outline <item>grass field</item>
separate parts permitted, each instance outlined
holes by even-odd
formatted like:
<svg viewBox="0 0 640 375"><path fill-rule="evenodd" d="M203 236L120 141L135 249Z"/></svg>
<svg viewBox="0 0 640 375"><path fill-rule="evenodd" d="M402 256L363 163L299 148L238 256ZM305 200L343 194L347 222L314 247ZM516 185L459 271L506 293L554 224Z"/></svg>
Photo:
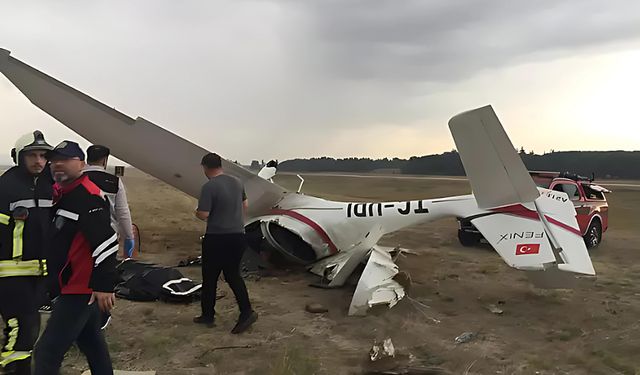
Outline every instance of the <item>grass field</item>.
<svg viewBox="0 0 640 375"><path fill-rule="evenodd" d="M207 329L193 324L190 319L199 313L199 304L173 305L162 303L135 303L119 299L107 335L115 368L121 369L156 370L161 374L357 374L396 366L419 365L441 368L444 374L640 374L640 235L637 214L640 209L640 187L616 187L610 196L610 227L601 246L591 253L598 280L579 290L542 290L533 288L523 273L509 268L490 247L464 248L457 243L455 220L447 219L406 229L384 237L381 244L414 249L417 255L406 255L398 260L400 269L409 273L412 281L408 296L392 309L373 310L366 318L346 317L354 285L329 291L307 287L315 279L308 272L284 271L273 276L247 280L250 296L261 317L251 330L239 337L229 334L237 316L235 302L226 284L220 283L227 296L219 301L217 328ZM126 179L133 218L142 231L142 259L173 266L183 258L197 254L203 225L191 216L196 200L142 173L128 170ZM467 181L305 175L304 193L339 200L399 200L447 196L469 193ZM367 355L374 341L391 337L398 353L393 360L371 363ZM73 350L65 361L65 374L78 374L87 368L84 358ZM304 305L317 301L330 309L328 313L316 315L305 312ZM294 175L282 175L276 180L289 189L297 190L298 180ZM471 342L456 345L454 338L467 330L477 334ZM181 268L187 276L200 280L199 268ZM489 311L492 304L505 311L499 315Z"/></svg>

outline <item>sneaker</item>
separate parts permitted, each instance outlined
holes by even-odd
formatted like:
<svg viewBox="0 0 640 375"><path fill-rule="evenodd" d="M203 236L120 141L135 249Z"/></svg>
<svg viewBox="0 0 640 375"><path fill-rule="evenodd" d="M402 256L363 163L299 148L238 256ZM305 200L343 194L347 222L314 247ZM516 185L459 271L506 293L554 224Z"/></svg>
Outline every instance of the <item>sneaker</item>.
<svg viewBox="0 0 640 375"><path fill-rule="evenodd" d="M201 315L193 318L193 322L198 324L202 324L210 328L215 327L215 320L216 319L212 318L205 317Z"/></svg>
<svg viewBox="0 0 640 375"><path fill-rule="evenodd" d="M258 317L258 315L255 311L251 311L251 312L248 316L244 318L241 316L234 328L232 329L231 333L234 334L239 334L243 332L249 328L256 321Z"/></svg>

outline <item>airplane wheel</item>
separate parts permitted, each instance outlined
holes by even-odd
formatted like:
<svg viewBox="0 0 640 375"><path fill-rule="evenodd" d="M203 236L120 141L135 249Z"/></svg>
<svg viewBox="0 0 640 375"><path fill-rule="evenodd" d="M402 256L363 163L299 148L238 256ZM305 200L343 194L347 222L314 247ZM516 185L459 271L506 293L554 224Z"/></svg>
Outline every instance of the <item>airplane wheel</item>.
<svg viewBox="0 0 640 375"><path fill-rule="evenodd" d="M596 248L602 240L602 228L600 222L597 220L593 220L588 229L586 233L583 237L587 248L590 249Z"/></svg>
<svg viewBox="0 0 640 375"><path fill-rule="evenodd" d="M466 247L469 247L477 245L480 241L481 237L481 235L477 233L467 232L462 230L458 230L458 237L460 244L461 244Z"/></svg>

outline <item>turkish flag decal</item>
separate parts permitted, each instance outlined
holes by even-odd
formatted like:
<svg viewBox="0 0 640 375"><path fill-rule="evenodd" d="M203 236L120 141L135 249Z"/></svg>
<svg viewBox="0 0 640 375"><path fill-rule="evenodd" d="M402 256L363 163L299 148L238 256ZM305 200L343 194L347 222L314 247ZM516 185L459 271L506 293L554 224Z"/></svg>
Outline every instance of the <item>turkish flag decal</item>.
<svg viewBox="0 0 640 375"><path fill-rule="evenodd" d="M538 254L539 252L540 244L518 244L516 247L515 255L519 255Z"/></svg>

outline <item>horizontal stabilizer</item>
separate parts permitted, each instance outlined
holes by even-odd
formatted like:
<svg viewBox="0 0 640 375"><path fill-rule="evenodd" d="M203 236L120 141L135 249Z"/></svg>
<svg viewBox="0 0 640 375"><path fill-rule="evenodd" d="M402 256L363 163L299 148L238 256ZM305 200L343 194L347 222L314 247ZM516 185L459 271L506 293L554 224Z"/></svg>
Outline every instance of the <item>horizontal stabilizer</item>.
<svg viewBox="0 0 640 375"><path fill-rule="evenodd" d="M523 205L515 205L498 208L487 214L474 218L471 222L504 260L509 265L518 269L532 271L546 271L537 275L538 282L548 276L547 282L554 285L564 279L552 270L563 271L585 275L595 275L595 271L579 229L575 215L575 209L565 193L552 191L547 191L532 204L533 210ZM567 282L555 287L568 287Z"/></svg>
<svg viewBox="0 0 640 375"><path fill-rule="evenodd" d="M545 264L552 264L556 259L543 226L539 221L502 213L497 213L492 215L484 216L471 220L472 224L482 233L485 238L509 266L523 270L541 270L545 268Z"/></svg>
<svg viewBox="0 0 640 375"><path fill-rule="evenodd" d="M577 222L575 209L573 204L565 193L547 190L544 194L539 197L534 203L542 224L549 238L550 242L555 249L558 259L558 268L563 271L567 271L589 275L596 275L592 263Z"/></svg>

